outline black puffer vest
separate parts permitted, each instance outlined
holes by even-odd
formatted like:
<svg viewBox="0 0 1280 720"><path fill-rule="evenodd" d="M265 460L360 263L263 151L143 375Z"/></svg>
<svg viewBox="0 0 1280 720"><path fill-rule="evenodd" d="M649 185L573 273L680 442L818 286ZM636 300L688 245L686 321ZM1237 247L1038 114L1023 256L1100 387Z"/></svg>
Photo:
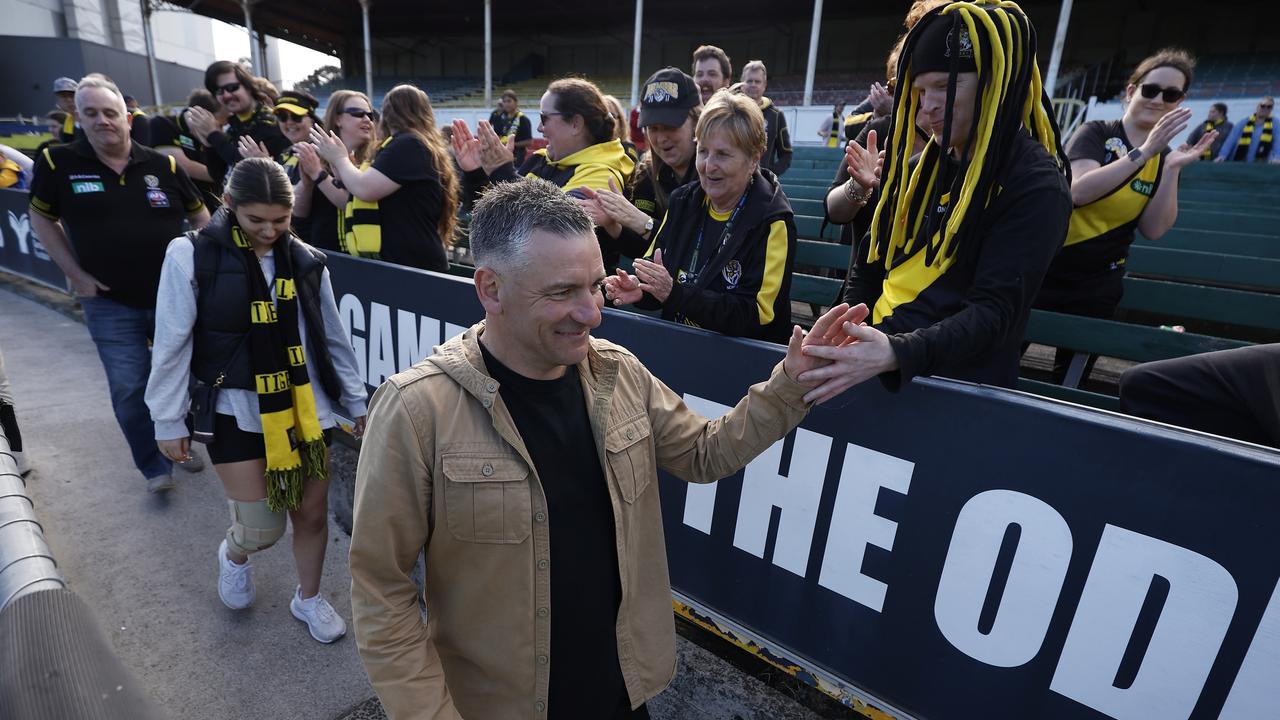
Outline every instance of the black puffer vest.
<svg viewBox="0 0 1280 720"><path fill-rule="evenodd" d="M230 241L231 225L226 208L220 210L206 227L197 233L187 233L194 246L194 269L197 286L197 318L193 334L192 374L201 381L212 386L220 375L225 374L221 387L255 390L248 335L250 327L249 299L251 295L245 260ZM341 397L341 386L327 346L323 314L320 305L320 284L325 258L324 254L291 234L284 241L289 242L300 309L305 325L307 346L318 367L307 366L312 380L317 381L331 400L338 401Z"/></svg>

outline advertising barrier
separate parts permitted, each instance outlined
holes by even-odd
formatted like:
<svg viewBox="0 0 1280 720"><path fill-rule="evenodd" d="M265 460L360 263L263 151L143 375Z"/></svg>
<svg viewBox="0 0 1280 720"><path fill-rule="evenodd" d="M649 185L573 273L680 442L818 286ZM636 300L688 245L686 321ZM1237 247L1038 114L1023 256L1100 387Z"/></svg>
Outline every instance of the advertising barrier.
<svg viewBox="0 0 1280 720"><path fill-rule="evenodd" d="M1123 720L1274 717L1280 707L1280 686L1273 677L1280 660L1280 536L1280 452L998 389L923 378L892 395L874 380L811 412L803 425L730 479L696 487L663 475L660 485L671 575L678 609L875 718L1117 718ZM334 255L329 262L337 298L363 373L371 389L482 317L473 287L467 280ZM733 339L610 309L596 335L625 345L693 408L711 417L723 413L783 357L780 346Z"/></svg>
<svg viewBox="0 0 1280 720"><path fill-rule="evenodd" d="M28 204L29 196L27 191L0 190L0 244L0 269L60 290L67 288L65 276L48 255L31 229Z"/></svg>

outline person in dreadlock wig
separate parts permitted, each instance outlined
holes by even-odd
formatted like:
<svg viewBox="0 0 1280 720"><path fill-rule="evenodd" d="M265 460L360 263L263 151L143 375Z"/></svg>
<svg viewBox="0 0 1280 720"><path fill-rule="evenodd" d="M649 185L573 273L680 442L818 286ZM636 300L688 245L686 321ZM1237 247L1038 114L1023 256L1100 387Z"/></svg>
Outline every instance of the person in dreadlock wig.
<svg viewBox="0 0 1280 720"><path fill-rule="evenodd" d="M1020 345L1031 305L1046 270L1065 235L1071 211L1068 166L1036 62L1036 34L1027 17L1015 3L985 1L949 3L930 12L908 33L899 62L893 117L879 180L880 195L868 237L860 243L850 270L846 299L871 309L868 325L845 323L849 343L837 348L813 349L812 355L836 361L799 378L825 381L806 396L806 401L823 401L870 377L879 376L891 391L918 375L936 375L1001 386L1013 386L1017 377ZM922 152L913 154L918 124L932 134ZM850 193L864 202L872 188L860 183ZM874 157L859 161L874 169ZM854 155L870 154L858 147Z"/></svg>

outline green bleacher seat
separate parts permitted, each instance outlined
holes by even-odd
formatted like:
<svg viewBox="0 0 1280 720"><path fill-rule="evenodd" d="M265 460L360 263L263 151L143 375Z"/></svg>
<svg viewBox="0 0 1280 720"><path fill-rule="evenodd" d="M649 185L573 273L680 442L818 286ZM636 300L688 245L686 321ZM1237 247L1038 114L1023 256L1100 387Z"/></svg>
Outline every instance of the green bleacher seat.
<svg viewBox="0 0 1280 720"><path fill-rule="evenodd" d="M1131 274L1154 278L1179 280L1232 288L1254 290L1262 292L1280 292L1280 260L1165 248L1157 245L1134 245L1131 250L1127 266Z"/></svg>
<svg viewBox="0 0 1280 720"><path fill-rule="evenodd" d="M1280 238L1273 235L1179 228L1176 226L1158 241L1149 240L1139 233L1135 240L1135 246L1151 246L1164 248L1274 259L1280 259Z"/></svg>

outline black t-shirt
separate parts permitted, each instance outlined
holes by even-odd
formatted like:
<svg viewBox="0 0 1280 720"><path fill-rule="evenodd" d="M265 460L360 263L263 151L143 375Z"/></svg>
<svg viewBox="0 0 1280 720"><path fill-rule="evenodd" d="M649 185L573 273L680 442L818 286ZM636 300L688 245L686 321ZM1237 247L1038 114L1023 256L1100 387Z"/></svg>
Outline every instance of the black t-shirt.
<svg viewBox="0 0 1280 720"><path fill-rule="evenodd" d="M30 198L30 209L52 220L62 222L82 268L111 289L101 295L138 308L154 308L162 263L169 242L182 233L185 216L203 208L200 193L174 159L135 143L131 145L129 162L121 176L101 162L86 139L71 144L47 149L35 162Z"/></svg>
<svg viewBox="0 0 1280 720"><path fill-rule="evenodd" d="M189 160L208 167L210 151L199 142L186 128L182 115L172 118L161 115L150 118L151 147L158 149L166 147L178 147ZM211 212L221 205L220 189L210 182L193 179L191 180L201 192L205 203Z"/></svg>
<svg viewBox="0 0 1280 720"><path fill-rule="evenodd" d="M448 261L438 228L438 222L443 209L443 187L432 156L425 145L412 134L395 135L376 155L372 167L402 187L378 201L382 243L380 256L383 261L440 272L448 271Z"/></svg>
<svg viewBox="0 0 1280 720"><path fill-rule="evenodd" d="M338 217L342 210L333 205L319 186L313 186L311 208L310 213L305 223L305 234L300 233L311 246L329 251L340 251L340 245L338 237Z"/></svg>
<svg viewBox="0 0 1280 720"><path fill-rule="evenodd" d="M546 499L550 547L551 641L548 717L554 720L604 719L619 720L649 717L643 709L632 714L618 656L616 622L621 596L614 518L606 478L601 465L578 371L570 366L559 380L531 380L505 367L480 343L485 366L500 385L500 394L531 457Z"/></svg>

